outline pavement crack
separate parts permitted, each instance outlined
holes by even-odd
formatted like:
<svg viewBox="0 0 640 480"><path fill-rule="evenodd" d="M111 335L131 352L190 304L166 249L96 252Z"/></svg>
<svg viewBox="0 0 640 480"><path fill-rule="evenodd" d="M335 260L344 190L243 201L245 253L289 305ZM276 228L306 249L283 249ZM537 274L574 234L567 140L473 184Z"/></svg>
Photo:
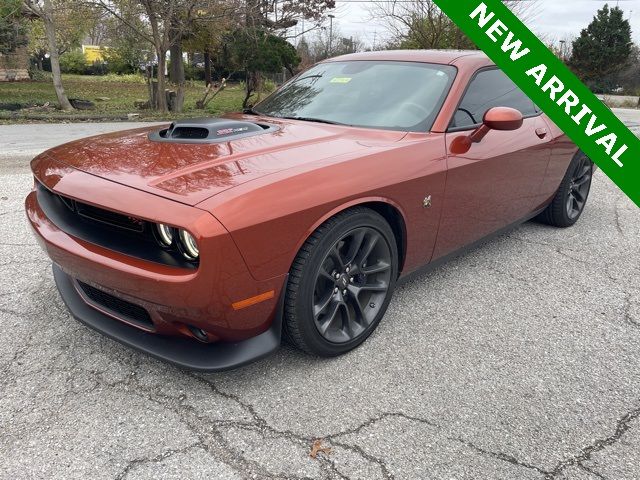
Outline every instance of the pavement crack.
<svg viewBox="0 0 640 480"><path fill-rule="evenodd" d="M625 433L629 430L631 422L640 417L640 406L627 413L617 421L615 430L613 434L607 437L596 440L591 444L585 447L576 455L558 463L554 469L547 474L546 479L550 480L555 478L567 468L571 466L582 466L582 463L591 459L592 455L599 452L607 447L615 445Z"/></svg>
<svg viewBox="0 0 640 480"><path fill-rule="evenodd" d="M595 265L589 262L579 258L577 258L571 255L564 251L563 251L561 247L556 247L555 250L558 254L573 261L587 266L594 267L599 267L599 265Z"/></svg>
<svg viewBox="0 0 640 480"><path fill-rule="evenodd" d="M132 469L140 465L143 465L151 463L158 463L176 454L185 453L190 450L197 447L203 447L199 442L197 443L191 444L183 448L165 451L153 457L141 458L134 459L128 462L124 469L119 473L115 475L114 480L122 480L127 477Z"/></svg>
<svg viewBox="0 0 640 480"><path fill-rule="evenodd" d="M395 477L388 467L385 461L367 452L361 447L359 446L333 440L330 436L328 438L333 446L337 446L350 451L356 454L372 463L377 465L380 469L385 479L389 480L393 480Z"/></svg>
<svg viewBox="0 0 640 480"><path fill-rule="evenodd" d="M622 237L626 237L626 236L622 227L620 216L620 208L619 201L615 203L614 208L614 216L616 228Z"/></svg>
<svg viewBox="0 0 640 480"><path fill-rule="evenodd" d="M623 315L626 322L635 327L640 328L640 322L632 318L631 311L631 304L632 306L631 296L628 292L625 295L625 302L624 311Z"/></svg>
<svg viewBox="0 0 640 480"><path fill-rule="evenodd" d="M7 309L3 307L0 307L0 313L3 313L16 316L21 317L25 315L24 312L15 311L10 309Z"/></svg>
<svg viewBox="0 0 640 480"><path fill-rule="evenodd" d="M440 426L426 419L408 415L401 412L386 412L370 418L353 428L340 431L331 435L326 438L332 438L359 433L364 429L387 418L392 417L402 418L411 421L422 423L434 428L441 429Z"/></svg>
<svg viewBox="0 0 640 480"><path fill-rule="evenodd" d="M136 383L137 388L141 391L136 394L144 393L143 398L153 402L175 413L199 441L198 445L211 454L210 442L214 441L225 448L216 448L216 453L222 457L225 464L234 465L244 472L255 472L259 478L272 479L302 480L307 478L270 472L258 462L246 457L235 450L223 436L221 429L235 428L255 432L264 437L268 435L287 439L307 449L311 443L311 438L288 431L279 430L268 425L265 419L260 416L252 405L241 400L238 396L222 391L212 383L192 372L180 372L209 387L215 395L229 400L240 406L250 417L251 421L223 420L214 420L200 416L194 407L182 403L182 399L164 395L156 391L151 390ZM328 465L330 460L319 458L325 469Z"/></svg>
<svg viewBox="0 0 640 480"><path fill-rule="evenodd" d="M23 210L21 209L17 210L15 210L2 212L1 211L0 216L3 216L12 214L23 213Z"/></svg>
<svg viewBox="0 0 640 480"><path fill-rule="evenodd" d="M335 438L347 435L358 434L364 429L387 418L402 418L409 421L421 423L440 431L444 430L441 426L429 420L422 418L405 414L401 412L387 412L369 419L356 427L333 434L326 437L332 444L348 448L349 444L342 444L337 442ZM501 452L494 452L480 447L469 441L460 438L447 436L447 440L453 441L458 443L481 454L489 456L499 460L507 462L515 466L533 470L544 475L550 473L543 469L519 460L515 457ZM368 456L367 459L379 465L386 478L393 478L386 465L382 460L372 456ZM366 453L359 447L352 447L363 457Z"/></svg>
<svg viewBox="0 0 640 480"><path fill-rule="evenodd" d="M483 455L486 455L511 464L520 467L536 471L544 475L551 473L534 465L523 462L511 455L500 452L494 452L480 447L464 439L453 437L447 437L449 440L458 442Z"/></svg>
<svg viewBox="0 0 640 480"><path fill-rule="evenodd" d="M596 477L602 480L607 480L605 476L594 470L593 469L582 464L579 464L579 468L583 470L591 475Z"/></svg>
<svg viewBox="0 0 640 480"><path fill-rule="evenodd" d="M192 372L186 372L186 375L206 385L216 394L228 400L235 402L253 418L257 425L267 428L268 427L267 422L264 418L262 418L251 404L242 400L239 396L229 393L221 391L216 385L197 374Z"/></svg>
<svg viewBox="0 0 640 480"><path fill-rule="evenodd" d="M530 283L530 279L527 279L519 277L513 273L508 271L504 271L499 269L492 266L488 266L487 269L488 270L495 273L499 275L508 277L517 282L526 284L528 286Z"/></svg>
<svg viewBox="0 0 640 480"><path fill-rule="evenodd" d="M288 430L280 430L269 425L267 421L260 415L250 403L245 402L236 395L221 391L217 386L198 375L193 373L186 374L208 385L214 393L235 402L240 406L253 418L254 422L214 422L219 426L227 426L231 425L237 428L266 432L285 438L308 447L318 437L301 435ZM342 431L335 434L331 434L323 437L333 445L341 447L378 466L386 479L391 480L395 478L384 461L370 454L360 447L336 440L336 437L358 432L377 421L389 416L403 417L411 420L429 422L399 413L385 414L366 421L354 429ZM321 456L317 458L336 473L344 477L336 468L330 459Z"/></svg>
<svg viewBox="0 0 640 480"><path fill-rule="evenodd" d="M515 239L523 243L541 246L554 250L557 254L569 259L569 260L589 266L594 266L598 267L601 265L595 265L589 262L579 258L570 255L562 249L563 247L555 245L548 243L536 241L516 236L510 236L509 238Z"/></svg>

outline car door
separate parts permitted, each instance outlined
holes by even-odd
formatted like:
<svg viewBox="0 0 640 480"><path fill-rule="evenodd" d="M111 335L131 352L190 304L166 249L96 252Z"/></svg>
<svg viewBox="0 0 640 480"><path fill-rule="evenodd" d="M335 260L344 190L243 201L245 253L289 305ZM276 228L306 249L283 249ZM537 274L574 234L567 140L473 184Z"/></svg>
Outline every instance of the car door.
<svg viewBox="0 0 640 480"><path fill-rule="evenodd" d="M503 72L495 68L480 69L470 82L459 104L446 136L448 156L445 196L438 237L433 259L449 254L523 218L539 205L539 192L550 157L550 145L551 135L536 106ZM461 154L451 153L450 145L457 137L468 135L480 125L486 111L496 106L516 108L521 111L525 119L522 127L514 131L492 131L479 143L472 144L468 152Z"/></svg>

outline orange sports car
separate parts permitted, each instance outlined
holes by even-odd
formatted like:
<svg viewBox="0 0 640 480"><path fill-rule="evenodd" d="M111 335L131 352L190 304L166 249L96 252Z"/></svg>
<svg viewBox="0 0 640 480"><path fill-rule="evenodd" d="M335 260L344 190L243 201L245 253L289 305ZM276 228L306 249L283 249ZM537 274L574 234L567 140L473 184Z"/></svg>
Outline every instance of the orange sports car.
<svg viewBox="0 0 640 480"><path fill-rule="evenodd" d="M36 236L52 260L56 284L72 315L85 324L125 344L186 368L209 371L233 368L265 356L278 347L282 336L306 352L323 356L341 355L361 344L381 322L397 283L426 267L438 264L481 240L534 217L559 227L569 227L581 217L589 192L594 165L486 56L479 52L389 51L348 55L323 62L298 75L252 109L223 117L178 121L162 128L149 127L84 139L53 148L33 159L34 188L26 200L26 211Z"/></svg>

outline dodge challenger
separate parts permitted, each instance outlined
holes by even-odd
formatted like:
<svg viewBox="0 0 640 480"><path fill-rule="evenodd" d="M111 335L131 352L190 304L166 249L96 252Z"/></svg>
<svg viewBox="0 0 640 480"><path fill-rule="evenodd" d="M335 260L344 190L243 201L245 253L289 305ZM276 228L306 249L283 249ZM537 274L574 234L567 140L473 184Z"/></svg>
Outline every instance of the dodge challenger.
<svg viewBox="0 0 640 480"><path fill-rule="evenodd" d="M38 240L52 261L56 286L73 317L115 340L185 368L206 371L231 369L261 358L278 348L282 338L310 354L335 357L364 343L382 320L396 286L411 275L437 265L496 234L533 218L556 227L571 227L581 216L589 193L594 165L483 53L455 51L390 51L347 55L322 62L293 78L265 100L241 113L173 122L163 127L148 127L84 139L48 150L31 161L35 185L26 200L26 213Z"/></svg>

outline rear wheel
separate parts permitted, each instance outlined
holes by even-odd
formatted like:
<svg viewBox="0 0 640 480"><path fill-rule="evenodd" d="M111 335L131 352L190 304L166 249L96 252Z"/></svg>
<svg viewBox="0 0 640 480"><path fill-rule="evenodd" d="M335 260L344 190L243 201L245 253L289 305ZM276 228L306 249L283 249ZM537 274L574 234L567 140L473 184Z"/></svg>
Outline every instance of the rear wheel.
<svg viewBox="0 0 640 480"><path fill-rule="evenodd" d="M593 172L593 164L589 158L583 153L579 152L573 159L557 192L549 206L538 216L538 220L553 226L564 228L575 224L584 210L590 191Z"/></svg>
<svg viewBox="0 0 640 480"><path fill-rule="evenodd" d="M290 342L306 352L322 356L335 356L346 352L360 345L375 329L386 311L394 289L398 270L397 248L393 232L383 217L368 208L357 207L339 214L326 222L315 231L300 250L290 272L285 301L285 332Z"/></svg>

